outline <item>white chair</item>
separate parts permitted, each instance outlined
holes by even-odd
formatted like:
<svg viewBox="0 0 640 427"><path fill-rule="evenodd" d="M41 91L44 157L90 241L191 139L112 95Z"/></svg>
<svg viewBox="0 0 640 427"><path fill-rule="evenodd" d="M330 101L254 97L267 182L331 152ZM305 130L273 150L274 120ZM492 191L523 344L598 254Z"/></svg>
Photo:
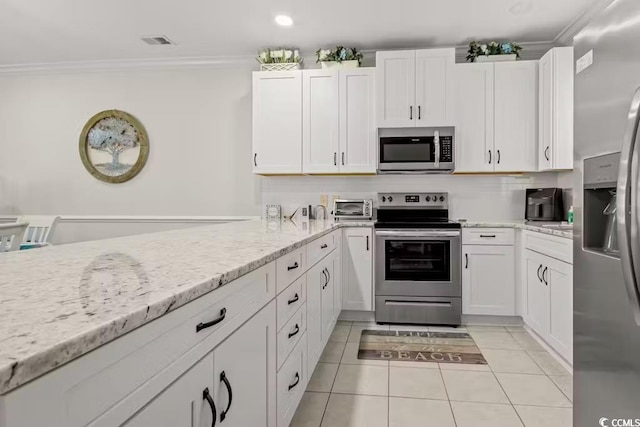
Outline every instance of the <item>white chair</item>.
<svg viewBox="0 0 640 427"><path fill-rule="evenodd" d="M31 246L44 246L50 244L50 238L58 222L59 218L58 216L21 216L18 221L28 223L29 225L24 235L22 242Z"/></svg>
<svg viewBox="0 0 640 427"><path fill-rule="evenodd" d="M22 222L16 223L0 224L0 253L19 250L21 242L29 224Z"/></svg>

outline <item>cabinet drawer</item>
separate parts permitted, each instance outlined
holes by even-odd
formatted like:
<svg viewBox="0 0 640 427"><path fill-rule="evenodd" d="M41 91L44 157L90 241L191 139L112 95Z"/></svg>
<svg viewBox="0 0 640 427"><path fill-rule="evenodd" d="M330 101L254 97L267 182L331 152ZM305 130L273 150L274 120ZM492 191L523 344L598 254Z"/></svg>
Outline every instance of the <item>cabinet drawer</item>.
<svg viewBox="0 0 640 427"><path fill-rule="evenodd" d="M571 264L573 263L573 240L537 232L533 231L524 231L524 246L525 248L562 261Z"/></svg>
<svg viewBox="0 0 640 427"><path fill-rule="evenodd" d="M335 235L334 233L330 233L315 240L307 244L307 266L311 267L331 252L336 246Z"/></svg>
<svg viewBox="0 0 640 427"><path fill-rule="evenodd" d="M462 230L462 244L467 245L514 245L514 229L510 228L468 228Z"/></svg>
<svg viewBox="0 0 640 427"><path fill-rule="evenodd" d="M277 297L277 330L280 331L283 327L300 308L306 300L306 275L301 277L292 284Z"/></svg>
<svg viewBox="0 0 640 427"><path fill-rule="evenodd" d="M302 247L287 254L281 257L276 260L276 268L277 292L278 294L287 288L291 283L302 275L307 270L306 257L306 247Z"/></svg>
<svg viewBox="0 0 640 427"><path fill-rule="evenodd" d="M303 334L290 356L277 374L277 427L287 427L289 426L308 383L307 372L307 335Z"/></svg>
<svg viewBox="0 0 640 427"><path fill-rule="evenodd" d="M302 336L306 331L306 304L303 304L302 306L284 326L277 336L277 354L278 368L280 368L287 358Z"/></svg>

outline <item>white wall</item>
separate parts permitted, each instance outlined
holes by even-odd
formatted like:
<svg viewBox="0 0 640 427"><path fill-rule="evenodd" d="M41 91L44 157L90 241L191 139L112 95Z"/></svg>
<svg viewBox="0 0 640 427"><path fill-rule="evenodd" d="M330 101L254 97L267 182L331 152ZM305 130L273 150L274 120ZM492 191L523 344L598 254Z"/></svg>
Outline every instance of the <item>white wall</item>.
<svg viewBox="0 0 640 427"><path fill-rule="evenodd" d="M0 77L0 214L146 215L260 215L259 179L251 174L251 70L204 69L203 70L141 71L10 77ZM147 165L137 177L124 184L107 184L94 179L84 168L79 158L78 139L85 122L94 114L105 109L121 109L134 115L143 123L149 135L150 151Z"/></svg>

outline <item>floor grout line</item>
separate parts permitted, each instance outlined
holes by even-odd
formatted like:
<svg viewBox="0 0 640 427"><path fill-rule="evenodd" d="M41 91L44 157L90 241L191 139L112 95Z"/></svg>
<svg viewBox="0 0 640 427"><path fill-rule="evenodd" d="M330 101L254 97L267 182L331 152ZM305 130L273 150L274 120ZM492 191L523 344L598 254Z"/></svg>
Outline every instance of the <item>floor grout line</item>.
<svg viewBox="0 0 640 427"><path fill-rule="evenodd" d="M334 377L332 384L330 388L329 395L322 416L320 420L320 426L321 426L327 411L328 406L329 402L331 399L331 395L333 392L333 388L339 372L341 363L340 363L344 355L344 353L346 349L346 341L344 344L343 350L340 357L340 361L338 363L338 369L336 370L336 374ZM349 332L347 335L347 341L352 328L350 324L349 328ZM337 325L337 323L335 327L334 325L334 330ZM332 332L333 334L333 329Z"/></svg>
<svg viewBox="0 0 640 427"><path fill-rule="evenodd" d="M500 381L495 372L491 371L491 372L498 384L501 389L509 402L510 405L514 412L515 412L523 427L525 426L524 420L521 417L514 405L511 399L504 388Z"/></svg>
<svg viewBox="0 0 640 427"><path fill-rule="evenodd" d="M444 377L443 371L440 366L440 364L438 364L438 368L443 385L451 413L454 424L454 427L457 427L458 424L455 417L455 412L454 414L453 408Z"/></svg>

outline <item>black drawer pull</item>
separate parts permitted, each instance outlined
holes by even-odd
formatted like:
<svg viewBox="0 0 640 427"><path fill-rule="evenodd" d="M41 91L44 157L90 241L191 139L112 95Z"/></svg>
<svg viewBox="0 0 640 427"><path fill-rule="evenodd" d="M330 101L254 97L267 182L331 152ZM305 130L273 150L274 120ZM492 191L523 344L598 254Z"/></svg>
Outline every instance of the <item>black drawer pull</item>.
<svg viewBox="0 0 640 427"><path fill-rule="evenodd" d="M290 300L288 300L288 305L290 305L298 301L299 301L299 296L296 292L295 297Z"/></svg>
<svg viewBox="0 0 640 427"><path fill-rule="evenodd" d="M543 267L541 263L537 271L537 275L540 282L542 283L542 279L540 275L540 271L542 268Z"/></svg>
<svg viewBox="0 0 640 427"><path fill-rule="evenodd" d="M468 255L469 254L465 253L465 269L468 269L468 264L469 262Z"/></svg>
<svg viewBox="0 0 640 427"><path fill-rule="evenodd" d="M327 244L323 244L322 246L321 244L321 249L325 249L329 246Z"/></svg>
<svg viewBox="0 0 640 427"><path fill-rule="evenodd" d="M480 235L481 238L496 238L496 235Z"/></svg>
<svg viewBox="0 0 640 427"><path fill-rule="evenodd" d="M227 310L225 309L227 308L222 308L220 312L220 316L216 319L212 321L205 323L199 323L196 327L196 332L197 332L215 325L221 322L225 319Z"/></svg>
<svg viewBox="0 0 640 427"><path fill-rule="evenodd" d="M231 407L232 403L232 389L229 381L224 371L222 371L220 375L220 381L224 383L227 389L229 398L227 408L223 411L221 412L220 417L220 421L223 422Z"/></svg>
<svg viewBox="0 0 640 427"><path fill-rule="evenodd" d="M326 287L329 281L329 280L326 274L326 269L321 272L324 277L324 280L322 286L323 291Z"/></svg>
<svg viewBox="0 0 640 427"><path fill-rule="evenodd" d="M296 387L299 383L300 381L300 377L298 372L297 371L295 375L295 379L294 383L289 385L288 388L289 391Z"/></svg>
<svg viewBox="0 0 640 427"><path fill-rule="evenodd" d="M217 416L215 405L208 388L203 389L203 399L205 399L208 403L211 409L212 415L212 422L211 426L214 427L216 422Z"/></svg>
<svg viewBox="0 0 640 427"><path fill-rule="evenodd" d="M296 323L294 332L289 333L288 336L289 339L293 337L299 333L300 332L300 328L298 324L297 325Z"/></svg>
<svg viewBox="0 0 640 427"><path fill-rule="evenodd" d="M287 269L289 271L293 270L299 267L299 265L296 261L293 266L288 266Z"/></svg>

